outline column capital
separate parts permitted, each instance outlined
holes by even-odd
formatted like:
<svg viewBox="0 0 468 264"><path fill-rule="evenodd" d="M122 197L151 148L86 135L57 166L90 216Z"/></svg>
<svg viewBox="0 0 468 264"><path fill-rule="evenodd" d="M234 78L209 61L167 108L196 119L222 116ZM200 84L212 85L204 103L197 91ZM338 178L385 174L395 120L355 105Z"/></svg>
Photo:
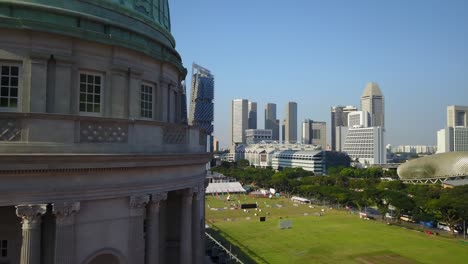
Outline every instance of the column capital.
<svg viewBox="0 0 468 264"><path fill-rule="evenodd" d="M30 229L39 228L41 223L41 217L45 212L46 214L46 209L47 205L45 204L38 204L34 205L21 205L15 206L16 208L16 212L17 216L22 218L23 228L24 229Z"/></svg>
<svg viewBox="0 0 468 264"><path fill-rule="evenodd" d="M204 184L198 184L200 185L196 185L192 187L193 194L195 195L196 200L200 200L203 195L203 194L205 191L205 189Z"/></svg>
<svg viewBox="0 0 468 264"><path fill-rule="evenodd" d="M159 192L151 194L151 202L156 203L158 203L163 200L167 200L167 197L168 193L166 192Z"/></svg>
<svg viewBox="0 0 468 264"><path fill-rule="evenodd" d="M134 217L135 216L143 216L145 213L146 207L146 203L147 205L151 197L148 195L142 195L138 196L130 196L129 206L130 208L130 216Z"/></svg>
<svg viewBox="0 0 468 264"><path fill-rule="evenodd" d="M130 208L133 209L144 208L149 201L150 196L148 195L142 195L138 196L130 196Z"/></svg>
<svg viewBox="0 0 468 264"><path fill-rule="evenodd" d="M57 203L53 203L53 212L56 216L56 218L57 224L68 225L73 224L74 220L74 216L80 209L80 203L78 202L61 202Z"/></svg>

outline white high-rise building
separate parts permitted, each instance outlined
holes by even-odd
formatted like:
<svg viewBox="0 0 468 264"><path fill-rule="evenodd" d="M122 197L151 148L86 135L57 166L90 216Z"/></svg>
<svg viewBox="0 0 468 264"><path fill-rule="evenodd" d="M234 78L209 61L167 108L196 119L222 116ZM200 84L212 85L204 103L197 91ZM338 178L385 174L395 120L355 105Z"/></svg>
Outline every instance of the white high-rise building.
<svg viewBox="0 0 468 264"><path fill-rule="evenodd" d="M339 146L337 142L337 141L341 141L340 140L336 134L335 134L337 130L337 127L347 127L348 123L348 117L349 113L359 110L354 106L334 106L332 107L331 108L331 149L334 150L341 151L337 149L340 147Z"/></svg>
<svg viewBox="0 0 468 264"><path fill-rule="evenodd" d="M373 127L376 126L385 127L384 116L384 97L380 89L378 84L374 82L371 82L367 84L361 97L361 111L365 111L369 113L370 119L369 126Z"/></svg>
<svg viewBox="0 0 468 264"><path fill-rule="evenodd" d="M285 141L290 143L294 143L297 142L297 103L295 102L288 102L288 103L286 107L285 130Z"/></svg>
<svg viewBox="0 0 468 264"><path fill-rule="evenodd" d="M369 125L369 113L366 111L356 111L348 114L348 127L368 127Z"/></svg>
<svg viewBox="0 0 468 264"><path fill-rule="evenodd" d="M378 164L382 164L386 163L386 150L384 138L384 129L381 127L365 127L363 128L348 128L347 136L345 142L343 151L347 153L352 159L358 161L362 164L367 165Z"/></svg>
<svg viewBox="0 0 468 264"><path fill-rule="evenodd" d="M464 151L468 151L468 127L449 127L442 129L437 132L437 153L452 152Z"/></svg>
<svg viewBox="0 0 468 264"><path fill-rule="evenodd" d="M240 144L245 143L245 131L248 127L248 100L244 99L235 99L232 101L231 118L231 134L232 138L231 143L234 144Z"/></svg>
<svg viewBox="0 0 468 264"><path fill-rule="evenodd" d="M447 107L447 127L438 131L437 134L437 153L451 152L456 151L468 151L468 106L457 106L453 105Z"/></svg>
<svg viewBox="0 0 468 264"><path fill-rule="evenodd" d="M453 129L447 128L445 128L438 131L437 132L437 153L441 153L450 152L454 149L450 147L453 146Z"/></svg>

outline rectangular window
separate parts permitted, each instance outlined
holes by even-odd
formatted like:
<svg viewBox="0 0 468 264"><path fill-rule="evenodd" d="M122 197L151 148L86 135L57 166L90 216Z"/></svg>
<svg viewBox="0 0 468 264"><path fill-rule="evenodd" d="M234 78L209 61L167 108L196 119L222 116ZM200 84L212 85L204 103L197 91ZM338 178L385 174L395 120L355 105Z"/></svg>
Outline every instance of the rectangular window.
<svg viewBox="0 0 468 264"><path fill-rule="evenodd" d="M93 113L97 114L101 113L102 109L102 100L103 80L103 76L99 74L91 73L80 73L80 77L79 84L80 88L79 97L79 111L85 113Z"/></svg>
<svg viewBox="0 0 468 264"><path fill-rule="evenodd" d="M320 135L320 130L318 129L313 129L313 139L320 139L321 133Z"/></svg>
<svg viewBox="0 0 468 264"><path fill-rule="evenodd" d="M467 125L465 123L465 118L466 112L464 111L460 111L456 112L456 121L455 126L463 126Z"/></svg>
<svg viewBox="0 0 468 264"><path fill-rule="evenodd" d="M18 108L19 102L19 85L20 71L19 66L15 65L8 64L4 64L0 62L0 109L10 110L14 110Z"/></svg>
<svg viewBox="0 0 468 264"><path fill-rule="evenodd" d="M152 118L153 116L153 87L147 84L142 84L141 87L141 117L146 118Z"/></svg>
<svg viewBox="0 0 468 264"><path fill-rule="evenodd" d="M8 257L8 241L6 240L0 240L0 257Z"/></svg>

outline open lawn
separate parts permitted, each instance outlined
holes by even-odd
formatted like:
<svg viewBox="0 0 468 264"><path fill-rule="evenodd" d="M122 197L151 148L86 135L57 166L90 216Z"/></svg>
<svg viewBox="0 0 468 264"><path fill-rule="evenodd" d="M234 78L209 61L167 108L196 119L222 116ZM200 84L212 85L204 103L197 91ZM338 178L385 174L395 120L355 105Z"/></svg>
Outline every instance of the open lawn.
<svg viewBox="0 0 468 264"><path fill-rule="evenodd" d="M430 235L420 232L389 225L376 221L359 219L358 215L346 211L331 209L316 205L302 205L294 206L290 200L283 198L274 199L252 198L242 195L230 195L233 201L227 202L224 197L207 197L206 204L206 217L208 224L234 245L240 248L256 262L261 263L362 263L366 264L389 263L445 263L468 263L468 244L461 243L459 239ZM237 204L239 200L243 203L253 203L257 202L262 212L250 208L248 213L240 209L231 209ZM292 228L281 230L279 226L280 218L292 220ZM266 222L259 222L258 216L267 216ZM318 215L324 209L323 216Z"/></svg>

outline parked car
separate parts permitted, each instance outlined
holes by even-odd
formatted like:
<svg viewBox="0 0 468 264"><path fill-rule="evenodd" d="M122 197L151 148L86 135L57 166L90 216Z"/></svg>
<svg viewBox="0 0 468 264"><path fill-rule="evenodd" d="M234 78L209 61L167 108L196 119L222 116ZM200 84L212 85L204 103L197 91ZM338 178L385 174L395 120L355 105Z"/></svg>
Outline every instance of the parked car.
<svg viewBox="0 0 468 264"><path fill-rule="evenodd" d="M400 220L413 223L415 222L411 216L407 215L401 215L400 218Z"/></svg>
<svg viewBox="0 0 468 264"><path fill-rule="evenodd" d="M438 222L437 224L437 228L443 230L447 231L449 232L453 230L447 225L449 224L442 222ZM454 233L458 233L458 231L455 227L454 232Z"/></svg>

